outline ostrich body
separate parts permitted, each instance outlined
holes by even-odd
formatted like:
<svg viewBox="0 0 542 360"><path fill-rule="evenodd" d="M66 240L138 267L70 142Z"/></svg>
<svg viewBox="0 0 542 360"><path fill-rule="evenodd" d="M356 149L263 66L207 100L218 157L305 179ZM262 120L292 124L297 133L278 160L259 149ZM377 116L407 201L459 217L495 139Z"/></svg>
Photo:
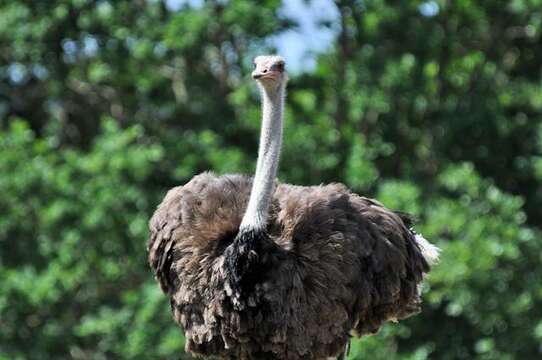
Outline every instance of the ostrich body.
<svg viewBox="0 0 542 360"><path fill-rule="evenodd" d="M275 180L282 138L282 117L287 79L283 59L277 56L260 56L255 59L256 68L253 74L261 90L263 115L259 152L255 176L199 174L185 185L170 190L150 221L151 236L148 245L149 262L162 289L169 297L174 318L183 327L186 338L186 350L197 354L228 359L323 359L339 356L344 350L352 333L358 336L376 332L383 323L408 317L420 311L420 286L425 274L438 255L438 249L414 232L407 217L389 210L377 201L359 196L340 184L306 187L283 184Z"/></svg>

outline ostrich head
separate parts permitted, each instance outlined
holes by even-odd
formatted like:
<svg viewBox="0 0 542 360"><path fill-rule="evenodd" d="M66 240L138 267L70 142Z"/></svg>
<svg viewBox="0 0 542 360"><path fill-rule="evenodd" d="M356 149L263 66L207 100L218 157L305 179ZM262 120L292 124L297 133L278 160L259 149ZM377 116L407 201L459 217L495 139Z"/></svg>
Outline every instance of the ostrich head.
<svg viewBox="0 0 542 360"><path fill-rule="evenodd" d="M252 74L253 79L257 80L260 86L268 90L278 89L285 86L285 85L288 80L288 76L285 67L285 61L281 56L275 55L268 55L266 56L259 56L254 59L254 64L255 68Z"/></svg>

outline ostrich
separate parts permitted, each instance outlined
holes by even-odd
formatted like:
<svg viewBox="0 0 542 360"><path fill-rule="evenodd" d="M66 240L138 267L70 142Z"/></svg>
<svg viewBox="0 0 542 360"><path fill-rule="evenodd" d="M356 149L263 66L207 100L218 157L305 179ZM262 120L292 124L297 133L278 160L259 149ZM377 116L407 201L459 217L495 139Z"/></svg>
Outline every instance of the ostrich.
<svg viewBox="0 0 542 360"><path fill-rule="evenodd" d="M186 184L170 190L150 220L150 239L147 246L149 262L157 280L169 298L174 318L184 330L186 338L186 350L195 354L230 359L327 359L342 356L352 334L358 336L376 332L384 322L402 319L420 312L420 287L425 274L438 257L438 249L412 230L409 218L403 214L388 210L378 201L357 195L341 184L302 187L275 181L282 138L285 90L288 79L284 60L278 56L257 56L252 76L258 84L261 93L263 117L255 177L234 174L219 176L206 172L196 176Z"/></svg>

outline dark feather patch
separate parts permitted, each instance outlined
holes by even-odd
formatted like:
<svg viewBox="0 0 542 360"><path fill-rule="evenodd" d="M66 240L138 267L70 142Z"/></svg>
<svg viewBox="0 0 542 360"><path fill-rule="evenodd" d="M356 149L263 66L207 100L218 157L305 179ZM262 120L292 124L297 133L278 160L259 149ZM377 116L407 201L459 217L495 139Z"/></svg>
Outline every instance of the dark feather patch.
<svg viewBox="0 0 542 360"><path fill-rule="evenodd" d="M253 290L255 285L262 282L266 274L269 267L269 254L273 245L269 237L265 231L246 230L239 232L231 245L225 250L225 259L227 266L227 277L233 290L238 292L242 296L246 296L249 292Z"/></svg>

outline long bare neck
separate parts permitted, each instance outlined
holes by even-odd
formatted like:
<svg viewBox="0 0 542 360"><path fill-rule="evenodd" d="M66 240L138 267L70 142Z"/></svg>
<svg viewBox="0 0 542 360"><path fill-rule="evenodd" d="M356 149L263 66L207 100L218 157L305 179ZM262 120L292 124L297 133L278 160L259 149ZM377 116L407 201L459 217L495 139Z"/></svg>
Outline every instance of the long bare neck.
<svg viewBox="0 0 542 360"><path fill-rule="evenodd" d="M281 85L279 89L269 90L260 85L262 101L262 121L259 148L257 165L250 197L248 205L240 226L240 230L264 230L267 225L270 201L272 194L279 161L282 140L283 118L283 114L285 91L285 85Z"/></svg>

